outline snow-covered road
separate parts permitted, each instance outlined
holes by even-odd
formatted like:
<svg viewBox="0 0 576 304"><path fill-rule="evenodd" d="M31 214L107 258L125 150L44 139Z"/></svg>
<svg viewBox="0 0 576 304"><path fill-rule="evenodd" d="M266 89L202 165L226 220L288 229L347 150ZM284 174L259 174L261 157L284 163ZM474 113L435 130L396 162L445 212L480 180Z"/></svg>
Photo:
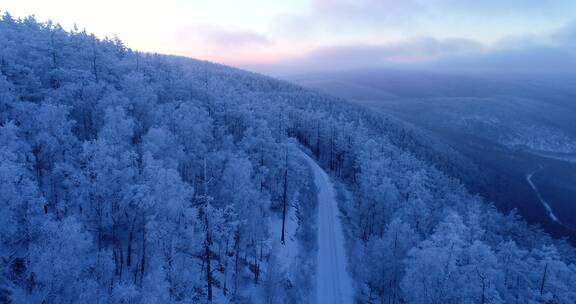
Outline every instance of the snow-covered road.
<svg viewBox="0 0 576 304"><path fill-rule="evenodd" d="M547 212L549 217L555 222L562 225L560 221L554 213L550 205L545 201L540 193L540 192L532 180L533 175L541 169L540 169L531 173L526 176L526 179L528 183L536 194L538 198L541 203L545 208Z"/></svg>
<svg viewBox="0 0 576 304"><path fill-rule="evenodd" d="M341 224L333 185L325 171L312 159L303 153L305 158L312 170L316 186L318 190L318 256L316 272L316 303L319 304L327 303L331 304L342 303L353 303L353 294L352 280L347 270L347 261L344 243L344 237Z"/></svg>

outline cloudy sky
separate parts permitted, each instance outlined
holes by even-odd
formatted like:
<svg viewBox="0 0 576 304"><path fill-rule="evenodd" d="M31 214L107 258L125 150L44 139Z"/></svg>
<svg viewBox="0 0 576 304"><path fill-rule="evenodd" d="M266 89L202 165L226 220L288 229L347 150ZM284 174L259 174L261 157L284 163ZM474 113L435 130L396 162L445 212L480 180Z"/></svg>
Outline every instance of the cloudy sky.
<svg viewBox="0 0 576 304"><path fill-rule="evenodd" d="M131 48L147 51L188 56L239 66L265 70L267 66L284 67L299 67L319 70L336 67L345 68L386 65L403 66L447 62L483 66L487 64L511 65L517 68L537 57L543 67L557 66L564 67L566 60L573 60L576 46L576 1L572 0L161 0L104 0L94 1L50 0L1 0L0 9L19 17L33 14L40 20L52 19L69 29L75 24L101 37L118 35Z"/></svg>

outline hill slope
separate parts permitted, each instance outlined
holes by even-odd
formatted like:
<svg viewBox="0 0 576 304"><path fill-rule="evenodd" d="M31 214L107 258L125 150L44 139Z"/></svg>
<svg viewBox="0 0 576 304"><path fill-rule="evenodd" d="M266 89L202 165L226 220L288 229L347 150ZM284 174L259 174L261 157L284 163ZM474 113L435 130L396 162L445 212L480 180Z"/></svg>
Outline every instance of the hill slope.
<svg viewBox="0 0 576 304"><path fill-rule="evenodd" d="M117 40L101 40L84 32L66 32L52 24L42 24L31 18L16 21L6 14L0 22L0 254L1 258L0 300L9 303L201 303L309 303L316 250L316 195L311 172L299 156L301 149L308 149L319 164L341 183L345 199L340 201L356 299L361 302L380 301L423 303L509 302L571 302L575 298L574 281L576 274L574 248L527 225L514 214L504 215L477 196L471 195L456 178L474 172L462 157L398 121L327 96L255 74L195 60L134 52ZM297 254L284 255L274 238L282 234L299 245ZM282 255L297 259L296 268L284 267ZM288 213L296 217L284 223L299 225L285 230L279 225Z"/></svg>
<svg viewBox="0 0 576 304"><path fill-rule="evenodd" d="M331 93L413 124L417 128L428 130L433 138L448 144L482 168L481 182L476 174L462 174L458 176L471 190L493 200L500 210L508 211L514 208L530 223L539 224L548 232L558 236L576 237L576 205L572 202L576 192L576 187L567 185L576 178L576 166L569 161L576 153L576 103L576 87L573 75L551 74L509 74L487 73L474 75L451 72L401 71L372 69L296 76L291 79L303 85ZM535 181L544 192L545 199L558 216L560 224L548 216L548 212L541 202L539 196L526 181L526 176L539 169ZM333 83L339 84L337 90Z"/></svg>

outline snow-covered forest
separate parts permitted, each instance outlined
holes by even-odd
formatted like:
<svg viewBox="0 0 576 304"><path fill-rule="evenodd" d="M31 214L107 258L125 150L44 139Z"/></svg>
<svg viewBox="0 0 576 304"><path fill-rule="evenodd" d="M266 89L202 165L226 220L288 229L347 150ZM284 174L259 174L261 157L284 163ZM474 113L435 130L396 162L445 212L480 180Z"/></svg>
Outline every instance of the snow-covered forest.
<svg viewBox="0 0 576 304"><path fill-rule="evenodd" d="M473 191L482 185L482 172L453 150L438 144L394 118L295 85L216 64L184 58L137 52L128 48L118 39L100 39L80 29L67 32L55 23L39 23L34 18L16 19L4 12L0 28L0 303L315 303L317 248L317 192L313 172L302 152L308 153L332 178L337 189L348 262L356 303L576 303L576 249L566 241L554 239L539 229L526 224L516 213L503 214Z"/></svg>

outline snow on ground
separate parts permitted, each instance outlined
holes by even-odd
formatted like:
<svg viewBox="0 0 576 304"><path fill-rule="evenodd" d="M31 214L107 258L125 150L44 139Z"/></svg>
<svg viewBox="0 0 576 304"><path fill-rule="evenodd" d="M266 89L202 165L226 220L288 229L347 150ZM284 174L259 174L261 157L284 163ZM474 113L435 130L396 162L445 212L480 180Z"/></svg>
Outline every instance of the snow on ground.
<svg viewBox="0 0 576 304"><path fill-rule="evenodd" d="M320 168L316 162L307 155L302 153L306 161L312 170L314 178L315 184L318 190L318 252L316 276L316 295L317 303L329 303L333 304L340 303L353 303L354 294L352 284L352 280L347 269L347 260L345 250L345 242L341 224L333 185L325 171Z"/></svg>
<svg viewBox="0 0 576 304"><path fill-rule="evenodd" d="M531 153L545 158L559 160L568 162L572 163L576 163L576 153L558 153L542 151L536 151L530 150Z"/></svg>
<svg viewBox="0 0 576 304"><path fill-rule="evenodd" d="M283 268L282 270L289 274L293 264L298 262L299 244L296 235L298 227L298 219L296 213L296 206L290 205L287 210L287 213L285 227L285 241L283 245L281 242L281 228L282 220L280 217L272 219L270 231L272 232L272 251L276 258L279 265Z"/></svg>

